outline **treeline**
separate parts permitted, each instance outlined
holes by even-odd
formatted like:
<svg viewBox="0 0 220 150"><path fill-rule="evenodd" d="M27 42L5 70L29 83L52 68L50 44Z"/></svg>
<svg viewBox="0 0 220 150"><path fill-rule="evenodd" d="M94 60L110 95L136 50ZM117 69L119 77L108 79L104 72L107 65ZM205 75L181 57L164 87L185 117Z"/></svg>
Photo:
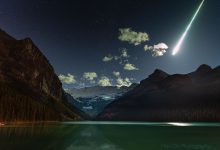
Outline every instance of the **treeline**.
<svg viewBox="0 0 220 150"><path fill-rule="evenodd" d="M27 94L23 94L15 89L10 87L5 84L0 84L0 122L17 122L22 121L53 121L60 120L61 118L60 114L58 113L53 109L49 107L40 101L35 99Z"/></svg>
<svg viewBox="0 0 220 150"><path fill-rule="evenodd" d="M146 121L156 121L154 122L160 121L164 122L169 121L174 122L178 121L179 122L201 122L205 121L207 122L220 121L220 117L219 114L220 114L219 110L213 107L212 108L210 107L204 108L204 107L202 108L189 108L181 109L183 108L177 109L170 109L154 110L149 110L144 112L145 115L141 114L139 114L141 118L146 118Z"/></svg>

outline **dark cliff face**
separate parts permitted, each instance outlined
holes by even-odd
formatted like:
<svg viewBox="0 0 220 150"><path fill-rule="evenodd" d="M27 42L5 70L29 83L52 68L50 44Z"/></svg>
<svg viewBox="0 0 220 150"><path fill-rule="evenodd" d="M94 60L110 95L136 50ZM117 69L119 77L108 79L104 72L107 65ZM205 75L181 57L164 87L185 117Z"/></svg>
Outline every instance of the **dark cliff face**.
<svg viewBox="0 0 220 150"><path fill-rule="evenodd" d="M12 38L2 31L0 33L0 49L1 53L0 58L1 81L12 82L17 80L21 82L25 83L37 91L42 91L58 100L62 99L63 92L62 89L62 85L49 62L46 58L34 44L30 37L23 40L16 40Z"/></svg>
<svg viewBox="0 0 220 150"><path fill-rule="evenodd" d="M97 119L102 120L121 120L144 121L220 121L220 72L219 67L213 69L206 65L201 65L196 71L188 74L182 75L181 74L169 75L161 70L157 70L145 80L141 81L140 85L135 88L124 96L107 106L105 110L99 115Z"/></svg>
<svg viewBox="0 0 220 150"><path fill-rule="evenodd" d="M79 118L79 116L71 112L71 110L64 106L64 102L66 102L66 98L60 81L55 73L53 68L50 64L46 57L43 55L30 38L28 38L21 40L17 40L12 37L2 30L0 30L0 82L2 87L6 86L7 91L4 95L4 99L7 99L7 92L14 91L13 93L18 95L28 96L33 102L34 100L38 103L40 102L45 108L45 114L47 108L54 112L58 116L50 119L58 119L67 117L72 119ZM31 116L25 120L31 120ZM0 102L3 102L2 98ZM22 96L20 98L23 100ZM10 117L13 119L13 116ZM16 119L19 120L19 117ZM48 99L47 101L44 99ZM39 107L41 106L39 103ZM60 107L62 104L62 108ZM61 113L65 112L65 114ZM13 102L16 103L16 101Z"/></svg>

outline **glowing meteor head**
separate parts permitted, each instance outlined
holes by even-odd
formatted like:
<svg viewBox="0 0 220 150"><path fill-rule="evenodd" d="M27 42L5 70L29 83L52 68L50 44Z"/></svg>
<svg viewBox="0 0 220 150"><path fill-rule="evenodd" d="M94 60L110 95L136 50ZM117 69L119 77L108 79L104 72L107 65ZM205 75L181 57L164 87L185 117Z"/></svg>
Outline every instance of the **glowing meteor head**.
<svg viewBox="0 0 220 150"><path fill-rule="evenodd" d="M173 50L172 54L173 56L176 55L177 51L178 52L180 48L180 46L176 46Z"/></svg>
<svg viewBox="0 0 220 150"><path fill-rule="evenodd" d="M172 55L174 55L179 51L184 39L185 38L188 31L187 29L181 37L175 48L173 50Z"/></svg>

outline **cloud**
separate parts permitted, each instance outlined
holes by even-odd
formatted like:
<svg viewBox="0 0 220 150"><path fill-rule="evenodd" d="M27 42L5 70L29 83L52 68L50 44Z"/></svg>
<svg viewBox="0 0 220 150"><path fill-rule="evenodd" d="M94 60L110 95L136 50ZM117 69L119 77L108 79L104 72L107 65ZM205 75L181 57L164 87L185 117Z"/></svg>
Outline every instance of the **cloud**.
<svg viewBox="0 0 220 150"><path fill-rule="evenodd" d="M109 62L115 60L116 61L120 60L124 58L129 58L130 57L126 48L121 48L120 50L119 48L120 54L118 55L112 55L110 54L106 56L101 60L104 62Z"/></svg>
<svg viewBox="0 0 220 150"><path fill-rule="evenodd" d="M144 42L149 41L149 36L148 34L144 32L140 32L132 31L132 29L130 28L120 28L119 31L120 33L118 38L120 41L127 42L130 44L132 44L136 46L139 45Z"/></svg>
<svg viewBox="0 0 220 150"><path fill-rule="evenodd" d="M113 61L117 61L120 62L118 63L122 65L126 63L127 63L130 56L128 53L128 50L125 48L120 48L119 50L119 54L117 55L112 55L110 54L106 56L101 60L104 62L109 62L115 60Z"/></svg>
<svg viewBox="0 0 220 150"><path fill-rule="evenodd" d="M102 60L104 62L109 62L115 60L116 61L120 59L122 57L120 56L112 56L110 53L109 55L104 57Z"/></svg>
<svg viewBox="0 0 220 150"><path fill-rule="evenodd" d="M112 61L114 57L110 55L106 56L102 59L103 62L107 62Z"/></svg>
<svg viewBox="0 0 220 150"><path fill-rule="evenodd" d="M138 70L140 70L133 64L127 63L124 65L124 69L129 71Z"/></svg>
<svg viewBox="0 0 220 150"><path fill-rule="evenodd" d="M98 82L99 85L104 87L108 86L112 86L111 82L109 78L105 76L102 76L100 80Z"/></svg>
<svg viewBox="0 0 220 150"><path fill-rule="evenodd" d="M119 77L118 79L117 77L116 84L117 82L116 86L119 87L126 86L130 86L132 83L128 77L127 79L127 77L123 79L124 78Z"/></svg>
<svg viewBox="0 0 220 150"><path fill-rule="evenodd" d="M145 45L144 48L145 51L152 50L154 49L153 46Z"/></svg>
<svg viewBox="0 0 220 150"><path fill-rule="evenodd" d="M160 43L156 45L155 44L153 49L152 52L152 56L157 57L162 56L167 52L165 51L169 48L168 47L165 43Z"/></svg>
<svg viewBox="0 0 220 150"><path fill-rule="evenodd" d="M66 84L75 84L76 83L75 76L68 73L67 75L60 74L59 76L58 76L61 81L62 82Z"/></svg>
<svg viewBox="0 0 220 150"><path fill-rule="evenodd" d="M156 45L154 45L154 49L168 49L168 46L164 43L160 43Z"/></svg>
<svg viewBox="0 0 220 150"><path fill-rule="evenodd" d="M126 48L125 48L121 50L121 57L125 58L129 58L130 56L129 57L128 52Z"/></svg>
<svg viewBox="0 0 220 150"><path fill-rule="evenodd" d="M166 52L166 51L168 48L168 46L164 43L159 43L159 44L152 46L145 45L144 48L145 51L151 51L152 52L152 56L155 57L163 56Z"/></svg>
<svg viewBox="0 0 220 150"><path fill-rule="evenodd" d="M91 81L98 77L97 73L95 72L86 72L83 74L83 78L89 81Z"/></svg>
<svg viewBox="0 0 220 150"><path fill-rule="evenodd" d="M119 77L120 76L120 72L114 71L113 70L113 74L115 77Z"/></svg>

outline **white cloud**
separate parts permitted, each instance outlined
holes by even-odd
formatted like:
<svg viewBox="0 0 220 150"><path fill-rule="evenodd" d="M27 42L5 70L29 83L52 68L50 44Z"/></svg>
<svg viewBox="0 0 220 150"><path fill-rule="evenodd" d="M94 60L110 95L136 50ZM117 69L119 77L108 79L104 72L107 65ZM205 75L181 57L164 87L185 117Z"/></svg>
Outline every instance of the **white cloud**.
<svg viewBox="0 0 220 150"><path fill-rule="evenodd" d="M151 46L145 45L144 48L145 51L152 50L153 50L153 46Z"/></svg>
<svg viewBox="0 0 220 150"><path fill-rule="evenodd" d="M103 62L107 62L112 61L114 57L110 55L106 56L102 59Z"/></svg>
<svg viewBox="0 0 220 150"><path fill-rule="evenodd" d="M91 81L98 77L97 73L95 72L86 72L83 74L83 78L87 80Z"/></svg>
<svg viewBox="0 0 220 150"><path fill-rule="evenodd" d="M105 76L102 76L100 80L98 82L99 85L102 86L106 87L107 86L112 86L111 82L109 78Z"/></svg>
<svg viewBox="0 0 220 150"><path fill-rule="evenodd" d="M138 70L140 70L133 64L127 63L124 65L124 69L129 71Z"/></svg>
<svg viewBox="0 0 220 150"><path fill-rule="evenodd" d="M156 45L155 44L153 49L152 52L152 56L157 57L162 56L167 52L165 51L169 48L168 47L165 43L160 43Z"/></svg>
<svg viewBox="0 0 220 150"><path fill-rule="evenodd" d="M130 86L132 84L129 78L127 78L127 77L123 79L124 78L119 77L118 79L117 77L116 83L117 81L117 85L115 86L119 87L126 86Z"/></svg>
<svg viewBox="0 0 220 150"><path fill-rule="evenodd" d="M126 48L123 48L119 50L120 52L121 53L117 56L116 54L115 56L110 54L106 56L101 60L104 62L109 62L115 60L116 61L121 60L127 58L129 58L130 57Z"/></svg>
<svg viewBox="0 0 220 150"><path fill-rule="evenodd" d="M145 51L151 51L152 52L152 56L155 57L163 56L166 52L166 51L168 48L168 46L164 43L159 43L159 44L152 46L145 45L144 48Z"/></svg>
<svg viewBox="0 0 220 150"><path fill-rule="evenodd" d="M120 72L114 71L113 70L113 74L115 77L119 77L120 76Z"/></svg>
<svg viewBox="0 0 220 150"><path fill-rule="evenodd" d="M155 57L159 57L164 55L165 52L166 54L166 50L160 50L154 49L152 52L152 56Z"/></svg>
<svg viewBox="0 0 220 150"><path fill-rule="evenodd" d="M164 43L160 43L156 45L154 45L154 49L168 49L168 46Z"/></svg>
<svg viewBox="0 0 220 150"><path fill-rule="evenodd" d="M102 60L104 62L109 62L115 60L115 61L119 60L122 56L112 56L110 53L109 55L104 57Z"/></svg>
<svg viewBox="0 0 220 150"><path fill-rule="evenodd" d="M112 55L110 54L106 56L102 59L102 61L107 62L114 61L118 61L120 65L125 65L123 64L128 63L129 60L128 60L130 57L129 53L128 55L128 50L125 48L120 48L119 50L119 54L117 55Z"/></svg>
<svg viewBox="0 0 220 150"><path fill-rule="evenodd" d="M61 81L62 82L66 84L75 84L76 82L75 76L68 73L67 75L60 74L59 76L58 76Z"/></svg>
<svg viewBox="0 0 220 150"><path fill-rule="evenodd" d="M127 58L131 57L128 55L128 52L126 48L125 48L121 50L121 57Z"/></svg>
<svg viewBox="0 0 220 150"><path fill-rule="evenodd" d="M120 33L118 38L120 41L127 42L130 44L132 44L136 46L139 45L144 42L149 41L149 36L148 34L144 32L140 32L132 31L132 29L130 28L123 28L119 29L119 31Z"/></svg>

